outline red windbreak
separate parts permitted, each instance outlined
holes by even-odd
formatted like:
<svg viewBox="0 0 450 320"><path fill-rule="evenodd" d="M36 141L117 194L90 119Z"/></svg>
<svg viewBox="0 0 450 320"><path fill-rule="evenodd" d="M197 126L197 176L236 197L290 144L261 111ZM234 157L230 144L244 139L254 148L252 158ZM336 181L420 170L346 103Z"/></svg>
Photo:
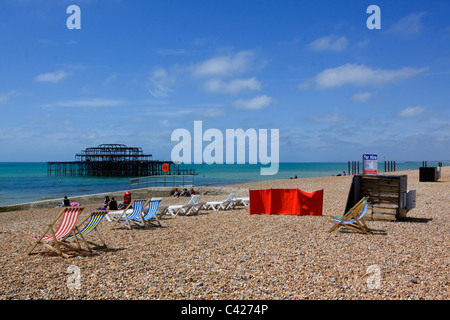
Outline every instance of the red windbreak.
<svg viewBox="0 0 450 320"><path fill-rule="evenodd" d="M310 193L305 192L299 189L268 189L264 190L249 190L250 206L250 214L279 214L302 215L322 216L323 200L323 190L321 190Z"/></svg>

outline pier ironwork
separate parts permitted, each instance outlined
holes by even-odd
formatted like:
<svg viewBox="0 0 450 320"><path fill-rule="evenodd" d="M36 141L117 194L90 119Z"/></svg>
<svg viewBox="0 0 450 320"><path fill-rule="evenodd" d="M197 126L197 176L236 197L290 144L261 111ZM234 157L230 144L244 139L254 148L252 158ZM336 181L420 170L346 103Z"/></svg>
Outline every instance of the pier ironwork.
<svg viewBox="0 0 450 320"><path fill-rule="evenodd" d="M151 154L145 154L141 147L131 147L121 144L102 144L97 147L91 147L86 149L75 155L75 161L57 162L47 162L47 174L58 176L104 176L129 177L171 175L197 175L196 170L192 169L180 169L178 165L170 161L153 160Z"/></svg>

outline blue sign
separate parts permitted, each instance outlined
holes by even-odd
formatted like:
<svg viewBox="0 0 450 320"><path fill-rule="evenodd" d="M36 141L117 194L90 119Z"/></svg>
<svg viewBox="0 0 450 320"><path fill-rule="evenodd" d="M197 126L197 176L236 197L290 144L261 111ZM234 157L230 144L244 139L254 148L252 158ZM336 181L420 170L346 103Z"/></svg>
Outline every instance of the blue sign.
<svg viewBox="0 0 450 320"><path fill-rule="evenodd" d="M377 154L365 154L363 156L365 161L366 160L373 160L377 161L378 157Z"/></svg>
<svg viewBox="0 0 450 320"><path fill-rule="evenodd" d="M378 158L377 154L363 154L363 174L377 174L378 162Z"/></svg>

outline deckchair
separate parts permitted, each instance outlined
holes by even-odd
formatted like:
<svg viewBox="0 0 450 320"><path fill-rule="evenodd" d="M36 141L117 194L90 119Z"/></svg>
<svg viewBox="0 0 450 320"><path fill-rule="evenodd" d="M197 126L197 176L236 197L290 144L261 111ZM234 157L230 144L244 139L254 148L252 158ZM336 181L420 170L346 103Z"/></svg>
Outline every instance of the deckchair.
<svg viewBox="0 0 450 320"><path fill-rule="evenodd" d="M367 204L366 204L361 212L358 216L353 219L347 220L341 221L343 220L332 219L332 221L342 227L359 232L359 233L368 234L372 233L372 229L368 228L363 219L364 216L367 211L369 205Z"/></svg>
<svg viewBox="0 0 450 320"><path fill-rule="evenodd" d="M61 250L61 245L72 251L80 251L81 247L76 237L75 240L77 248L63 242L62 239L71 233L74 234L75 231L78 231L76 224L80 214L85 209L82 207L67 207L62 209L56 217L46 228L41 236L30 236L34 243L27 253L29 256L38 245L43 245L45 248L57 253L65 258L71 257ZM60 219L60 223L56 230L54 230L54 226ZM82 234L80 238L86 242ZM50 230L50 234L46 234L49 232Z"/></svg>
<svg viewBox="0 0 450 320"><path fill-rule="evenodd" d="M334 216L330 221L335 224L329 229L329 232L333 232L341 227L344 227L355 230L362 233L369 233L370 229L366 225L362 219L367 211L368 207L368 197L364 197L356 204L342 216Z"/></svg>
<svg viewBox="0 0 450 320"><path fill-rule="evenodd" d="M118 218L122 217L124 213L129 214L133 211L133 209L131 209L132 205L131 201L124 209L114 210L109 210L105 217L106 217L107 220L111 222L118 219Z"/></svg>
<svg viewBox="0 0 450 320"><path fill-rule="evenodd" d="M130 213L127 209L131 204L125 209L120 217L113 217L113 220L115 220L117 224L122 223L131 230L132 227L130 222L141 215L142 215L144 204L147 201L143 199L138 199L133 201L133 207Z"/></svg>
<svg viewBox="0 0 450 320"><path fill-rule="evenodd" d="M198 213L200 209L205 203L200 202L200 195L192 195L190 200L187 204L181 205L172 205L168 206L166 210L170 214L175 216L179 214L179 213L187 215L191 213L192 210L194 213Z"/></svg>
<svg viewBox="0 0 450 320"><path fill-rule="evenodd" d="M234 206L235 204L236 193L231 193L226 200L220 201L206 202L203 206L204 209L212 209L215 211L222 209L222 210L226 210Z"/></svg>
<svg viewBox="0 0 450 320"><path fill-rule="evenodd" d="M146 214L141 216L134 219L133 218L133 222L143 227L151 225L152 226L157 226L161 227L161 225L158 217L156 213L158 212L158 208L162 198L152 198L148 203L148 209ZM155 225L157 224L150 222L153 218L155 219L158 225Z"/></svg>
<svg viewBox="0 0 450 320"><path fill-rule="evenodd" d="M159 213L156 214L159 216L160 220L161 219L163 215L168 214L168 206L166 205L159 205L158 210Z"/></svg>
<svg viewBox="0 0 450 320"><path fill-rule="evenodd" d="M101 236L99 231L96 229L105 216L108 211L100 210L94 212L86 219L79 225L82 225L88 218L89 220L81 231L76 233L75 236L80 239L82 235L84 238L94 230L102 245L97 244L91 241L86 240L87 243L93 245L95 249L105 248L107 247L105 242ZM63 239L68 241L74 240L74 234L70 234ZM88 249L90 249L89 247L88 245Z"/></svg>

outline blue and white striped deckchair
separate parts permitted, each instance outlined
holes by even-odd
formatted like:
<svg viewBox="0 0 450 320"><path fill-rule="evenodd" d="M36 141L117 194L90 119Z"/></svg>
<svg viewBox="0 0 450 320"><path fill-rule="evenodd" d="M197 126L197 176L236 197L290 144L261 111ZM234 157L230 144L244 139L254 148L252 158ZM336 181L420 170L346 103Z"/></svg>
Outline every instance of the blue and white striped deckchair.
<svg viewBox="0 0 450 320"><path fill-rule="evenodd" d="M154 218L155 218L157 223L160 228L161 226L159 219L157 215L159 205L161 201L161 198L152 198L148 203L148 210L146 214L140 217L136 218L132 221L143 227L147 225L158 226L150 221Z"/></svg>
<svg viewBox="0 0 450 320"><path fill-rule="evenodd" d="M359 232L359 233L368 234L372 233L372 230L369 228L367 226L363 220L363 218L367 211L369 206L370 205L366 203L363 208L357 215L347 219L344 217L340 219L332 219L330 220L336 224L337 228L342 227Z"/></svg>
<svg viewBox="0 0 450 320"><path fill-rule="evenodd" d="M98 226L105 216L107 212L108 211L101 210L93 212L90 216L89 220L82 230L78 232L74 233L77 238L82 238L82 239L93 231L95 231L102 244L101 246L93 242L83 239L88 243L89 243L93 245L97 248L105 248L107 247L98 230L97 229ZM72 234L68 236L63 240L75 240L73 234Z"/></svg>
<svg viewBox="0 0 450 320"><path fill-rule="evenodd" d="M131 225L130 221L131 221L137 218L143 214L144 203L147 201L143 199L136 199L138 200L134 200L133 205L132 211L130 213L126 213L130 210L124 210L122 214L119 218L113 218L117 223L121 222L125 225L130 229L131 229Z"/></svg>
<svg viewBox="0 0 450 320"><path fill-rule="evenodd" d="M345 212L343 216L333 216L331 220L333 224L333 225L329 230L330 233L340 228L341 225L343 221L352 220L359 215L364 210L364 206L367 204L369 197L364 197L356 203L351 209L346 212Z"/></svg>

